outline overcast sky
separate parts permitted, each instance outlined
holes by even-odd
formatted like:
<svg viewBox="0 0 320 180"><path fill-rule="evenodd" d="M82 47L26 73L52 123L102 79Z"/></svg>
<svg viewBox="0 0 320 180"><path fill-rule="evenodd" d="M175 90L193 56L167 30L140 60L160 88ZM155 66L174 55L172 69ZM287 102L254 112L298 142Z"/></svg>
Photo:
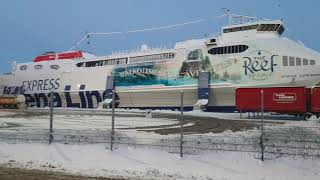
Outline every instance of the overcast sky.
<svg viewBox="0 0 320 180"><path fill-rule="evenodd" d="M197 24L156 31L123 35L92 37L89 45L85 43L81 44L78 49L89 51L99 55L106 55L114 51L134 49L144 43L153 46L167 45L171 46L178 41L204 37L205 34L215 34L227 20L216 20L212 18L223 14L222 8L228 8L235 13L273 19L283 19L288 29L284 35L303 42L308 47L320 51L319 33L320 25L320 0L224 0L112 0L7 0L1 0L0 5L0 72L8 72L10 68L8 62L14 60L21 62L31 61L38 55L48 51L54 51L58 52L67 50L87 32L95 32L126 31L136 29L155 27L203 19L209 20Z"/></svg>

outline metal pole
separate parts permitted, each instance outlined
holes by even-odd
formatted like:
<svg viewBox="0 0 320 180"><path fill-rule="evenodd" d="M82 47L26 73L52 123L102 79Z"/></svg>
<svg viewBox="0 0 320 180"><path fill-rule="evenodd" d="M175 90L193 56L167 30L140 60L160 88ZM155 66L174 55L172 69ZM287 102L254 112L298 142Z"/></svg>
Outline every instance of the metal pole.
<svg viewBox="0 0 320 180"><path fill-rule="evenodd" d="M183 127L184 117L183 113L184 109L184 104L183 100L184 96L184 92L182 90L180 93L181 102L180 103L181 107L180 108L181 113L180 124L180 157L183 157Z"/></svg>
<svg viewBox="0 0 320 180"><path fill-rule="evenodd" d="M264 136L264 93L262 89L261 91L261 160L264 161L264 142L263 144Z"/></svg>
<svg viewBox="0 0 320 180"><path fill-rule="evenodd" d="M113 151L114 135L114 128L115 112L115 90L112 90L112 123L111 134L110 149L112 151Z"/></svg>
<svg viewBox="0 0 320 180"><path fill-rule="evenodd" d="M49 106L50 108L49 112L50 116L50 120L49 131L49 144L51 144L53 140L53 91L51 91L50 94Z"/></svg>

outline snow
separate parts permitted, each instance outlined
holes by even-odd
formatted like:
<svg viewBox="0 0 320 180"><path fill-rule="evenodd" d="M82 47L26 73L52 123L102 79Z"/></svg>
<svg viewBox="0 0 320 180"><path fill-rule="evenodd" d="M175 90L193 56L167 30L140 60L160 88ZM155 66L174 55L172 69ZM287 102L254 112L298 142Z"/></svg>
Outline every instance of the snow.
<svg viewBox="0 0 320 180"><path fill-rule="evenodd" d="M39 114L32 116L26 116L12 112L0 112L0 164L11 164L17 167L62 171L70 173L91 176L118 177L141 179L214 179L233 180L252 179L256 180L281 179L299 180L304 179L320 179L320 163L319 158L312 159L300 156L283 156L273 157L263 162L259 159L260 146L241 146L241 151L253 151L253 153L221 151L216 150L230 149L231 144L258 144L259 140L260 130L256 128L250 130L233 132L229 129L221 133L189 134L184 135L184 150L189 153L180 158L178 152L180 134L161 135L154 132L141 131L145 130L157 130L159 126L169 126L165 129L179 128L179 120L167 118L152 118L152 116L145 116L145 111L138 110L118 111L116 121L115 141L122 142L119 146L116 142L115 150L111 152L109 148L111 120L111 116L98 115L106 111L92 110L92 114L86 114L84 110L69 111L61 113L57 112L54 116L54 137L56 141L52 145L47 145L49 116L45 114ZM293 128L300 128L308 134L303 134L302 140L319 137L320 131L320 120L312 117L310 121L285 121L279 120L285 124L267 124L264 130L276 136L283 132L295 132ZM206 113L199 111L185 112L185 114L194 116L239 119L239 113ZM5 135L12 138L41 139L45 141L25 141L2 139ZM192 149L197 148L211 149L211 151L202 151L194 153ZM151 111L159 113L181 113L172 111ZM288 137L281 135L289 140L296 137L289 133ZM184 127L191 127L194 123L186 123ZM134 146L134 144L147 145L148 146ZM69 143L63 145L64 140ZM170 146L174 149L164 148ZM244 113L244 118L248 118ZM186 148L191 146L191 150ZM129 146L125 144L133 144ZM315 154L319 154L318 150Z"/></svg>
<svg viewBox="0 0 320 180"><path fill-rule="evenodd" d="M74 174L78 174L90 176L118 177L142 179L206 179L243 180L255 180L282 179L299 180L303 179L314 180L319 179L320 173L320 160L292 158L281 158L262 162L251 155L247 153L232 152L212 152L199 155L186 155L181 158L177 154L173 154L158 150L143 148L137 148L123 147L117 150L111 152L103 145L68 145L55 143L50 145L40 144L29 144L25 143L17 144L12 144L0 142L0 163L4 164L9 163L17 167L42 169L68 172Z"/></svg>

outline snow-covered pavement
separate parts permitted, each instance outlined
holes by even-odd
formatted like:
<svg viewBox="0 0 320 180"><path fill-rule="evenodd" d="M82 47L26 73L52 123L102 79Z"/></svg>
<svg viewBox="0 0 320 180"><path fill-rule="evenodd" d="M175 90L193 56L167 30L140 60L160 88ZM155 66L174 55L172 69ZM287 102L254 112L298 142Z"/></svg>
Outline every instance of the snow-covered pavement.
<svg viewBox="0 0 320 180"><path fill-rule="evenodd" d="M262 162L250 154L235 152L212 152L199 155L186 155L182 158L177 155L158 150L143 148L137 148L123 147L112 152L106 149L105 145L76 145L54 144L50 145L40 144L9 144L2 142L0 145L0 163L4 164L10 163L17 167L30 168L69 172L70 173L91 176L116 177L123 177L133 179L207 179L236 180L272 180L276 179L299 180L303 179L314 180L318 180L320 176L320 160L284 157L273 160L269 160Z"/></svg>

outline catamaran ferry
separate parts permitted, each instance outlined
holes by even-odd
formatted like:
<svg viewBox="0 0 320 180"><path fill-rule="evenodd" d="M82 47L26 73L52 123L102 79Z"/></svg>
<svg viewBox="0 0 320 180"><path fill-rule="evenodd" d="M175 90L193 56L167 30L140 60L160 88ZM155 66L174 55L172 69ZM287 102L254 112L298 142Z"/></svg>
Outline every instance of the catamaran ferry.
<svg viewBox="0 0 320 180"><path fill-rule="evenodd" d="M10 96L20 96L28 107L47 107L51 91L53 91L54 107L77 108L97 108L102 102L111 103L111 93L114 88L116 95L116 107L131 108L178 108L180 104L180 92L184 91L184 107L192 109L195 105L199 105L207 110L233 110L235 106L235 89L239 87L276 87L280 86L293 87L298 86L311 87L319 83L320 71L320 54L304 46L303 44L282 36L285 30L283 22L279 20L256 20L223 26L220 35L209 38L188 40L176 43L173 49L156 49L143 45L139 51L124 53L113 54L106 56L97 56L81 51L70 51L59 53L48 53L35 58L33 62L13 64L11 73L0 75L0 99Z"/></svg>

